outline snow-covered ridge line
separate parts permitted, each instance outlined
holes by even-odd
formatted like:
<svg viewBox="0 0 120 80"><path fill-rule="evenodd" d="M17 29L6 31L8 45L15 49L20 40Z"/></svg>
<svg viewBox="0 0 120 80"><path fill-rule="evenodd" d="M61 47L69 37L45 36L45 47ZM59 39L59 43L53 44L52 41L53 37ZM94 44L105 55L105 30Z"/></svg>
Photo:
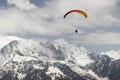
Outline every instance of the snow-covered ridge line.
<svg viewBox="0 0 120 80"><path fill-rule="evenodd" d="M8 58L13 58L17 56L17 57L19 56L20 58L18 59L21 59L21 54L22 56L26 56L31 58L31 57L39 59L61 61L70 62L74 62L74 63L79 65L84 66L92 62L93 62L89 57L88 53L87 55L87 50L83 47L79 47L76 45L71 44L66 41L63 39L59 39L51 41L45 42L44 40L43 42L38 40L37 41L35 40L29 40L16 37L12 36L1 36L0 41L1 39L1 44L0 44L2 48L1 49L2 51L0 53L4 55L0 55L6 57L6 60L9 55L10 57ZM16 58L12 60L17 60ZM23 60L18 60L21 61Z"/></svg>
<svg viewBox="0 0 120 80"><path fill-rule="evenodd" d="M81 75L81 77L85 78L84 76L89 79L84 79L87 80L104 80L103 78L98 79L100 78L99 73L100 71L104 72L105 69L106 71L106 66L108 66L108 72L109 72L109 68L111 68L110 70L115 71L113 70L118 71L117 69L119 69L120 65L119 66L120 60L111 61L113 60L109 57L111 57L118 59L119 59L120 51L110 51L101 53L100 55L96 54L88 54L87 50L83 47L76 44L71 44L65 40L63 39L58 39L51 41L46 41L48 40L42 41L44 40L39 40L23 39L18 37L12 36L0 36L1 41L3 41L4 42L0 44L2 47L0 51L0 77L5 74L2 72L7 72L11 71L15 74L18 74L19 78L21 78L25 77L25 73L27 76L27 72L31 69L33 70L30 75L39 74L39 71L45 71L45 74L43 75L48 75L54 80L56 76L59 77L64 77L70 75L70 73L72 73L71 77L75 77L76 76L72 74ZM104 73L103 72L103 76L109 75L113 75L115 78L114 74ZM34 70L38 69L38 71L34 71ZM90 79L88 78L92 78L93 76L93 79ZM108 76L107 77L111 77L109 76ZM107 78L104 79L106 80ZM13 68L14 66L14 70Z"/></svg>
<svg viewBox="0 0 120 80"><path fill-rule="evenodd" d="M15 36L6 36L0 35L0 49L4 47L6 45L10 43L11 41L16 40L21 40L23 39Z"/></svg>
<svg viewBox="0 0 120 80"><path fill-rule="evenodd" d="M102 51L100 55L105 55L110 56L108 57L115 59L113 60L117 60L120 59L120 51L118 50L119 51L111 50L109 51L103 52Z"/></svg>

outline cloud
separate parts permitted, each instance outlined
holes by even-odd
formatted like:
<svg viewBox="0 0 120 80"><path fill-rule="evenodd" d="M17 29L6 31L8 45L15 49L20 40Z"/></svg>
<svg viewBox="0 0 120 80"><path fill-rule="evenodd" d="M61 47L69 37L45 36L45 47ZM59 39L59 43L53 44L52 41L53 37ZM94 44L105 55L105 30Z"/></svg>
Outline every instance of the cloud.
<svg viewBox="0 0 120 80"><path fill-rule="evenodd" d="M40 7L35 6L32 2L29 2L29 0L8 0L8 6L11 5L15 5L6 9L0 9L0 30L0 34L13 34L30 35L55 36L59 36L63 35L67 38L73 35L74 35L74 31L75 29L79 29L80 31L79 36L82 36L80 40L84 43L91 44L115 44L119 43L119 33L109 32L100 32L96 32L100 27L101 29L108 28L113 28L113 30L116 26L120 26L120 20L117 11L119 8L117 4L118 0L109 0L109 3L108 0L86 0L88 1L82 0L54 0L48 1L48 0L44 2L44 6ZM63 19L63 15L68 11L72 9L81 9L85 11L88 15L88 19L86 19L80 15L75 13L65 18L67 19ZM113 37L114 35L114 41L110 41L111 37L112 36ZM91 29L94 32L90 32ZM107 40L103 40L107 38ZM89 31L89 35L88 33Z"/></svg>
<svg viewBox="0 0 120 80"><path fill-rule="evenodd" d="M120 44L120 33L110 32L97 32L95 33L91 33L83 37L84 39L83 43L86 44L99 45L107 45Z"/></svg>
<svg viewBox="0 0 120 80"><path fill-rule="evenodd" d="M14 5L19 8L23 10L29 10L37 8L36 7L36 6L30 3L29 0L8 0L8 5Z"/></svg>
<svg viewBox="0 0 120 80"><path fill-rule="evenodd" d="M47 7L51 8L48 10L52 10L54 7L54 11L59 13L56 14L59 15L64 13L68 11L68 10L75 9L81 9L88 13L88 19L85 19L80 16L76 14L73 14L68 17L70 18L67 18L67 20L72 22L72 24L76 24L74 25L82 27L89 29L87 28L91 28L93 29L101 26L102 27L110 27L114 25L115 27L115 25L119 25L120 21L118 17L113 16L112 13L113 12L117 10L116 7L117 1L119 0L110 0L108 4L108 1L106 0L99 1L93 0L86 0L88 1L80 0L82 1L78 0L74 1L72 0L66 1L68 0L63 0L57 1L53 0L52 2L48 3L49 4L45 7L49 8Z"/></svg>
<svg viewBox="0 0 120 80"><path fill-rule="evenodd" d="M50 16L49 18L49 15L42 13L42 11L38 10L38 9L34 11L30 11L28 14L26 11L22 11L15 8L10 8L12 9L6 9L8 10L1 9L0 12L1 12L0 17L0 23L1 21L0 26L1 24L0 29L0 33L3 34L18 34L27 35L31 34L38 35L59 35L59 33L66 32L67 32L71 29L69 27L65 27L64 23L63 25L60 19L56 21L52 20ZM68 28L70 29L67 29Z"/></svg>
<svg viewBox="0 0 120 80"><path fill-rule="evenodd" d="M85 34L80 35L78 34L73 35L68 38L70 41L70 42L74 42L75 44L79 44L80 43L82 45L116 45L120 44L120 33L114 32L110 32L100 31L96 31L96 32Z"/></svg>
<svg viewBox="0 0 120 80"><path fill-rule="evenodd" d="M30 2L31 3L38 7L42 7L46 6L45 3L49 1L50 2L52 0L29 0Z"/></svg>

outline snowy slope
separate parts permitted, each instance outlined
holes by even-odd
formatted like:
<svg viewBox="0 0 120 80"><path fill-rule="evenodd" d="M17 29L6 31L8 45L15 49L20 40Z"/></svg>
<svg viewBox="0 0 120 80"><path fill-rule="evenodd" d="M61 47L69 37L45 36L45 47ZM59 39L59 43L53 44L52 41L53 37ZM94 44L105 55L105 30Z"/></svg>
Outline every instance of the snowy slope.
<svg viewBox="0 0 120 80"><path fill-rule="evenodd" d="M88 54L87 50L85 48L74 44L75 45L67 43L64 39L57 39L59 40L54 40L51 44L56 48L54 49L59 50L65 55L66 61L70 62L74 62L79 65L84 66L95 61L91 60L91 59Z"/></svg>
<svg viewBox="0 0 120 80"><path fill-rule="evenodd" d="M31 73L31 75L38 75L39 73L35 71L35 72L30 70L35 70L37 69L41 71L45 71L45 74L43 75L47 75L51 77L52 79L53 80L57 77L63 76L61 77L71 76L74 77L77 75L82 75L80 76L76 76L79 78L85 78L85 77L86 76L86 78L90 78L92 77L87 71L80 67L83 67L91 63L94 63L94 61L88 53L86 49L84 47L76 45L77 44L71 44L66 41L63 39L59 39L51 41L34 40L24 39L12 36L1 36L0 41L1 41L0 46L1 44L0 57L0 77L5 74L2 72L7 72L11 71L18 74L18 77L21 79L25 77L27 77L27 72ZM56 66L54 65L56 62ZM47 65L49 64L50 66ZM90 75L88 76L85 75ZM70 77L66 77L68 78Z"/></svg>
<svg viewBox="0 0 120 80"><path fill-rule="evenodd" d="M106 55L110 57L111 58L115 59L116 60L120 59L120 51L116 51L112 50L110 51L103 52L99 55Z"/></svg>
<svg viewBox="0 0 120 80"><path fill-rule="evenodd" d="M0 50L2 48L10 42L14 40L21 40L21 38L14 36L6 36L0 35Z"/></svg>
<svg viewBox="0 0 120 80"><path fill-rule="evenodd" d="M46 62L52 63L59 62L63 64L66 64L70 66L70 64L82 66L86 66L85 65L93 62L90 58L88 54L87 55L87 50L84 48L83 47L71 44L70 44L63 39L59 39L51 41L47 41L35 40L24 39L12 36L1 36L0 39L1 50L0 51L0 74L3 75L3 73L2 71L8 72L10 70L14 71L14 73L20 74L18 76L22 78L25 76L25 71L26 73L28 69L32 67L35 69L44 69L43 63L44 64L46 64ZM49 67L47 72L46 73L46 74L51 76L53 80L56 76L61 77L59 76L64 76L63 72L58 68L53 66L52 66L50 67ZM72 66L71 69L74 70L75 68L75 66ZM57 75L53 76L50 75L53 74L54 74L57 73ZM82 73L83 69L82 71L81 69L81 75ZM14 70L13 70L13 66L14 66ZM20 71L19 73L17 72ZM42 64L41 62L42 60ZM75 72L77 72L76 70Z"/></svg>
<svg viewBox="0 0 120 80"><path fill-rule="evenodd" d="M79 65L84 66L88 64L93 62L89 57L88 53L87 55L87 50L85 48L77 46L78 45L74 45L67 43L64 39L60 39L48 42L44 42L32 40L27 40L15 37L8 36L5 38L4 36L2 40L2 38L1 36L1 41L3 40L4 41L0 43L1 47L4 46L1 50L0 52L1 57L1 61L0 63L3 64L5 60L6 61L8 61L4 63L6 63L10 60L16 60L14 61L18 60L18 62L21 61L31 58L34 59L38 59L42 60L43 59L47 61L48 60L55 61L53 60L58 61L62 61L75 63ZM4 40L5 39L7 40Z"/></svg>

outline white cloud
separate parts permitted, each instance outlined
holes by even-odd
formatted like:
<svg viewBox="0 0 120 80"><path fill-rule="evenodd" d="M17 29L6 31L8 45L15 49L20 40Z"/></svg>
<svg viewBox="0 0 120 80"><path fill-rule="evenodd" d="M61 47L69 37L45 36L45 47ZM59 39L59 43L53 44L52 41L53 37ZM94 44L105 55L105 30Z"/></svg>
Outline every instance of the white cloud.
<svg viewBox="0 0 120 80"><path fill-rule="evenodd" d="M17 6L19 8L23 10L29 10L37 8L36 7L36 6L30 3L29 0L8 0L8 4L10 5L13 4Z"/></svg>
<svg viewBox="0 0 120 80"><path fill-rule="evenodd" d="M18 33L24 35L30 34L39 35L59 35L61 33L68 32L70 29L71 28L67 27L63 24L62 23L60 19L56 21L53 20L52 22L52 18L50 22L48 22L50 17L49 16L47 13L46 16L43 12L38 9L34 11L32 11L29 13L19 10L15 8L10 8L12 9L4 10L0 10L1 14L0 15L0 33L3 34L14 34ZM72 31L72 28L71 29Z"/></svg>
<svg viewBox="0 0 120 80"><path fill-rule="evenodd" d="M110 27L114 24L115 25L119 24L120 22L119 18L113 16L112 13L112 11L113 13L116 9L115 10L116 6L118 0L109 0L109 2L106 0L86 0L88 1L82 0L68 0L70 1L66 0L58 0L60 1L56 0L57 1L53 0L52 2L48 3L49 4L45 7L50 9L48 10L51 14L50 10L52 10L52 12L56 12L54 13L59 12L56 14L60 16L62 15L69 10L74 9L81 9L88 13L88 19L84 19L84 18L76 14L69 15L69 18L68 16L67 20L72 22L72 24L86 28L95 28L100 26L103 27Z"/></svg>
<svg viewBox="0 0 120 80"><path fill-rule="evenodd" d="M91 33L83 37L84 39L83 43L86 44L99 45L97 44L101 45L105 45L103 44L108 45L112 44L110 45L115 44L120 44L120 33L110 32L97 32L95 33Z"/></svg>
<svg viewBox="0 0 120 80"><path fill-rule="evenodd" d="M39 8L34 5L27 0L8 0L8 4L10 5L12 4L16 5L17 8L11 7L7 9L3 10L4 9L0 10L0 34L14 34L18 33L24 35L31 34L38 35L42 35L57 36L67 34L73 34L74 30L79 27L80 32L79 36L81 36L83 35L82 40L86 40L84 41L88 43L86 44L115 44L119 43L119 33L113 33L109 32L97 33L99 32L93 33L89 33L89 35L84 34L82 33L85 33L91 29L95 30L94 29L107 27L107 28L111 27L115 26L114 27L119 25L120 21L119 17L116 17L112 15L112 12L115 12L117 7L116 8L117 2L119 0L86 0L88 1L82 0L53 0L45 2L45 6L39 7ZM81 9L88 13L88 19L86 19L78 14L74 14L70 15L65 19L63 19L63 15L69 10L71 10L72 9ZM110 41L111 37L110 35L114 36L114 41ZM107 40L103 40L107 38ZM82 29L85 28L87 29Z"/></svg>

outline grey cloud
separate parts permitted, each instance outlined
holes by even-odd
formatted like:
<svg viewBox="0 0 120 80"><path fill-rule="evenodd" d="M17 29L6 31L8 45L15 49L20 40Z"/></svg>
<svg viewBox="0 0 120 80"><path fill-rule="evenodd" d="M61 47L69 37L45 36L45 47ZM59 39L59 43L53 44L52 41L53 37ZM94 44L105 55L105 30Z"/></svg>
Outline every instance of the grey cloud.
<svg viewBox="0 0 120 80"><path fill-rule="evenodd" d="M0 7L3 8L7 7L7 0L0 0Z"/></svg>
<svg viewBox="0 0 120 80"><path fill-rule="evenodd" d="M42 7L46 6L46 2L50 1L52 0L29 0L30 2L31 3L37 6L38 7Z"/></svg>

